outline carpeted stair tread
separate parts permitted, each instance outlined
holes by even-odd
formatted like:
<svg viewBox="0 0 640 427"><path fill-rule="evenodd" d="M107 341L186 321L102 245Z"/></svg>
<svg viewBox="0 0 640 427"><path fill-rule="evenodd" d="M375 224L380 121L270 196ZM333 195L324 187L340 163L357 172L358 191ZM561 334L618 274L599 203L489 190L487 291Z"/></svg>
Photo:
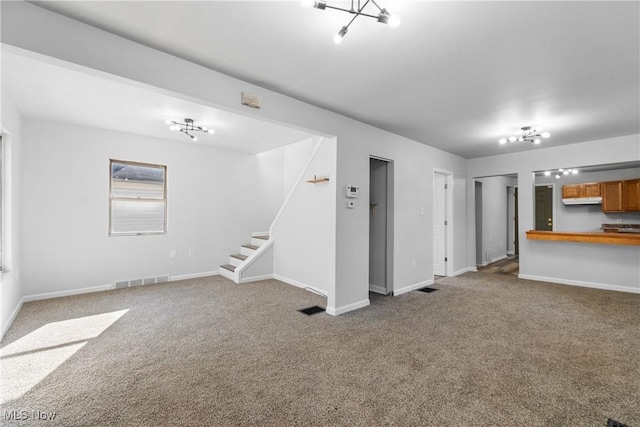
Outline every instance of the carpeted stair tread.
<svg viewBox="0 0 640 427"><path fill-rule="evenodd" d="M230 264L223 264L225 265L221 265L220 267L230 271L233 272L235 272L236 266L234 266Z"/></svg>
<svg viewBox="0 0 640 427"><path fill-rule="evenodd" d="M229 256L243 261L247 259L248 257L248 256L241 254L232 254Z"/></svg>
<svg viewBox="0 0 640 427"><path fill-rule="evenodd" d="M254 250L256 250L260 247L258 246L249 244L246 244L242 245L242 247Z"/></svg>

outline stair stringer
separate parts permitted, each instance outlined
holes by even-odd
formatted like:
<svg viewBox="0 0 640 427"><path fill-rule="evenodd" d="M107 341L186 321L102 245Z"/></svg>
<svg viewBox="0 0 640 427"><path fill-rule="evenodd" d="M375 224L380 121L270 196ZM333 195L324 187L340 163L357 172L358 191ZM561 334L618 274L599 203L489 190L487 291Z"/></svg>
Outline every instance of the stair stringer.
<svg viewBox="0 0 640 427"><path fill-rule="evenodd" d="M246 283L254 281L269 279L273 277L273 250L274 240L270 239L263 244L251 255L237 267L235 272L238 276L236 283Z"/></svg>
<svg viewBox="0 0 640 427"><path fill-rule="evenodd" d="M224 275L237 283L242 283L273 278L274 271L273 254L273 245L275 240L272 231L282 215L301 182L303 182L320 148L323 144L324 138L320 136L312 136L315 146L308 160L286 198L271 225L269 231L269 240L262 245L246 260L240 264L232 274L236 274L234 279L228 275ZM266 259L257 264L255 268L245 273L247 268L258 261L263 255L266 255ZM251 276L255 271L255 275Z"/></svg>

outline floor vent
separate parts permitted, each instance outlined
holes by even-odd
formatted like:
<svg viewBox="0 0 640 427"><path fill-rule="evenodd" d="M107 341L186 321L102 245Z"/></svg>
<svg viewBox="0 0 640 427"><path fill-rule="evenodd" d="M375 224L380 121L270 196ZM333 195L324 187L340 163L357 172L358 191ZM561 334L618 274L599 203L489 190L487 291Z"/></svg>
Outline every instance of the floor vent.
<svg viewBox="0 0 640 427"><path fill-rule="evenodd" d="M300 312L305 314L309 316L320 313L325 311L325 309L316 305L317 306L314 306L303 309L297 310Z"/></svg>
<svg viewBox="0 0 640 427"><path fill-rule="evenodd" d="M117 289L119 289L124 288L129 286L129 282L128 280L126 281L119 281L115 282L114 288Z"/></svg>
<svg viewBox="0 0 640 427"><path fill-rule="evenodd" d="M439 289L427 287L422 287L424 288L417 289L417 291L428 293L434 292L438 290Z"/></svg>
<svg viewBox="0 0 640 427"><path fill-rule="evenodd" d="M169 275L164 275L166 276L150 277L142 279L133 279L129 280L117 281L114 284L114 289L118 289L137 286L156 284L169 282Z"/></svg>
<svg viewBox="0 0 640 427"><path fill-rule="evenodd" d="M628 427L627 425L611 419L608 419L607 423L607 427Z"/></svg>

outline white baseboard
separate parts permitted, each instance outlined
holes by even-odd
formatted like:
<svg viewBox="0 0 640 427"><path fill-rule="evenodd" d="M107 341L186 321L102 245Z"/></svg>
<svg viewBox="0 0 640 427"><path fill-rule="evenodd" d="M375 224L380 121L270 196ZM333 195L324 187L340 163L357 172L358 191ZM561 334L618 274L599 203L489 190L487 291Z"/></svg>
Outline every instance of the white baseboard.
<svg viewBox="0 0 640 427"><path fill-rule="evenodd" d="M337 308L327 306L326 312L331 315L336 316L352 311L365 307L369 305L371 300L367 299L358 302Z"/></svg>
<svg viewBox="0 0 640 427"><path fill-rule="evenodd" d="M272 279L274 278L272 274L268 274L266 275L249 277L241 279L239 283L247 283L264 280Z"/></svg>
<svg viewBox="0 0 640 427"><path fill-rule="evenodd" d="M515 255L515 251L507 251L507 255Z"/></svg>
<svg viewBox="0 0 640 427"><path fill-rule="evenodd" d="M453 273L452 277L454 277L463 274L467 272L478 272L477 267L468 267L457 271Z"/></svg>
<svg viewBox="0 0 640 427"><path fill-rule="evenodd" d="M591 288L624 292L640 294L640 288L633 288L621 286L589 282L585 282L572 280L533 275L519 274L518 278L530 280L547 282L566 285Z"/></svg>
<svg viewBox="0 0 640 427"><path fill-rule="evenodd" d="M502 255L491 259L491 263L499 261L508 257L507 253Z"/></svg>
<svg viewBox="0 0 640 427"><path fill-rule="evenodd" d="M274 274L272 278L296 287L303 289L313 290L314 292L322 295L327 296L327 291L322 290L318 288L311 286L305 284L276 274Z"/></svg>
<svg viewBox="0 0 640 427"><path fill-rule="evenodd" d="M395 296L396 296L415 290L434 284L434 280L433 279L421 282L411 285L397 289L394 289L393 294Z"/></svg>
<svg viewBox="0 0 640 427"><path fill-rule="evenodd" d="M369 284L369 291L371 291L379 294L386 295L387 293L387 289L380 286Z"/></svg>
<svg viewBox="0 0 640 427"><path fill-rule="evenodd" d="M19 301L17 305L7 320L5 324L4 323L2 329L0 332L0 342L14 321L25 301L24 297L22 297Z"/></svg>
<svg viewBox="0 0 640 427"><path fill-rule="evenodd" d="M47 293L28 295L23 297L23 301L27 302L46 299L70 296L81 294L97 292L109 290L113 290L113 284L104 285L70 290Z"/></svg>
<svg viewBox="0 0 640 427"><path fill-rule="evenodd" d="M175 281L191 279L206 277L220 275L219 271L210 271L212 272L207 272L188 274L184 275L170 276L169 279L170 282Z"/></svg>

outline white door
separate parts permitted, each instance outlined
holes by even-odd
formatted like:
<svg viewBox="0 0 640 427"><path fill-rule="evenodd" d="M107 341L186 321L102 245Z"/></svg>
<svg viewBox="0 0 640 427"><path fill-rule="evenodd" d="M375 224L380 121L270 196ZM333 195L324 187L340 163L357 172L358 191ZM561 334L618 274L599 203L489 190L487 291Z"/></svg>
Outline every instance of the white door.
<svg viewBox="0 0 640 427"><path fill-rule="evenodd" d="M445 262L446 252L446 228L445 224L446 218L446 176L438 172L434 173L433 190L433 267L434 275L441 276L446 276L446 266Z"/></svg>

